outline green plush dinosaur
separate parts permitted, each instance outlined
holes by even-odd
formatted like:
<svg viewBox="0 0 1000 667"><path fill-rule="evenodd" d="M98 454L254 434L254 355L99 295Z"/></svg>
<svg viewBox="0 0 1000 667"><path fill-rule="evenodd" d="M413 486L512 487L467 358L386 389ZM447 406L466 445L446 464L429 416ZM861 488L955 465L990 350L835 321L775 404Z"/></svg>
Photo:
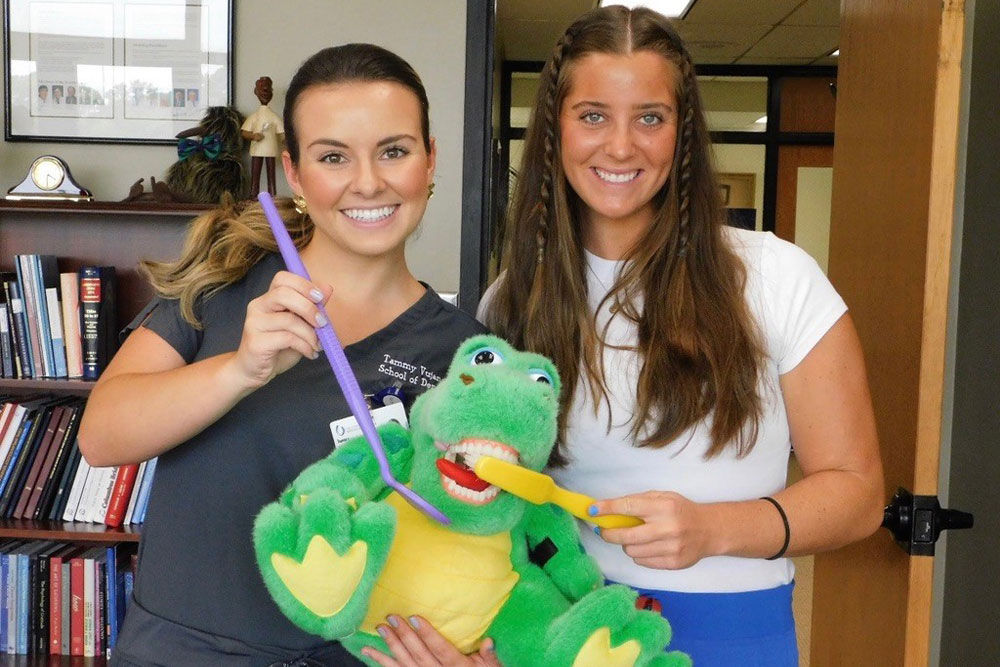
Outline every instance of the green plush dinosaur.
<svg viewBox="0 0 1000 667"><path fill-rule="evenodd" d="M389 651L375 629L390 614L423 616L463 652L474 652L484 637L493 637L500 662L510 666L580 667L629 666L678 667L691 664L686 654L663 652L671 636L668 622L655 613L635 609L636 593L622 585L605 586L595 562L581 549L575 519L555 506L530 504L479 479L471 469L480 455L496 457L538 471L546 464L556 436L560 381L552 362L539 355L519 352L494 336L475 336L461 345L444 380L416 400L410 413L410 431L392 423L379 429L393 474L451 518L447 527L418 512L382 481L374 455L363 438L353 439L307 469L257 517L253 534L257 561L268 589L284 614L301 628L328 639L339 639L356 656L366 645Z"/></svg>

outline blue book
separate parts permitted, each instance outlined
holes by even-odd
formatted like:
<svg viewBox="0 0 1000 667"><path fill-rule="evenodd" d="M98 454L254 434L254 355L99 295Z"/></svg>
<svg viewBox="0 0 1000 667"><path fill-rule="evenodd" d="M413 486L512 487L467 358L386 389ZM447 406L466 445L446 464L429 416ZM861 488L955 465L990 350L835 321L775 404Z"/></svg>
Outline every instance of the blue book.
<svg viewBox="0 0 1000 667"><path fill-rule="evenodd" d="M26 255L28 263L28 271L30 278L33 282L33 289L35 304L35 313L39 338L39 347L42 357L44 377L55 377L55 365L51 338L47 299L45 292L45 283L42 271L42 257L37 254ZM54 262L55 258L51 256L46 256Z"/></svg>
<svg viewBox="0 0 1000 667"><path fill-rule="evenodd" d="M12 552L8 557L8 586L5 592L7 608L7 631L5 639L4 650L11 655L16 652L16 636L18 603L17 584L20 555Z"/></svg>
<svg viewBox="0 0 1000 667"><path fill-rule="evenodd" d="M158 458L153 458L147 462L135 508L133 512L133 523L142 523L144 519L153 481L154 474Z"/></svg>
<svg viewBox="0 0 1000 667"><path fill-rule="evenodd" d="M119 604L117 597L118 590L117 581L117 544L113 544L107 547L105 572L106 604L106 636L107 640L106 655L110 659L111 650L116 643L118 632L118 613L117 609Z"/></svg>
<svg viewBox="0 0 1000 667"><path fill-rule="evenodd" d="M17 439L12 446L12 451L9 459L12 463L4 470L2 478L0 478L0 494L6 488L12 475L12 471L14 467L13 462L16 461L24 444L31 432L31 426L37 415L33 414L29 415L26 414L22 423L23 427L18 435Z"/></svg>
<svg viewBox="0 0 1000 667"><path fill-rule="evenodd" d="M7 614L7 597L6 593L8 589L9 579L9 557L7 553L2 553L0 556L0 648L5 648L8 629Z"/></svg>
<svg viewBox="0 0 1000 667"><path fill-rule="evenodd" d="M12 291L18 292L16 297L20 302L20 309L18 313L18 318L22 324L21 328L24 342L22 364L22 373L24 377L31 378L38 377L35 372L35 361L31 330L29 326L28 311L29 307L28 300L28 294L21 264L16 256L15 261L15 267L18 281L12 285Z"/></svg>
<svg viewBox="0 0 1000 667"><path fill-rule="evenodd" d="M30 573L32 556L27 553L22 553L18 559L17 608L16 653L22 655L28 655L28 631L30 624L30 586L31 582Z"/></svg>

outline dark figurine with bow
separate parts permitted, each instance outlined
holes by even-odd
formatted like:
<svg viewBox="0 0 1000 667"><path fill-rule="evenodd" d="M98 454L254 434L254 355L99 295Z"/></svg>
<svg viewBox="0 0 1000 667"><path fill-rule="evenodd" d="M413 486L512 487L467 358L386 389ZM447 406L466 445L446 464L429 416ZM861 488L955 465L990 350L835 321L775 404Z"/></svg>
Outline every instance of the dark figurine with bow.
<svg viewBox="0 0 1000 667"><path fill-rule="evenodd" d="M228 107L209 107L199 125L178 133L178 160L168 170L166 180L168 186L179 199L212 205L219 204L225 192L237 200L247 197L247 175L241 158L242 146L241 126L244 118L236 109Z"/></svg>

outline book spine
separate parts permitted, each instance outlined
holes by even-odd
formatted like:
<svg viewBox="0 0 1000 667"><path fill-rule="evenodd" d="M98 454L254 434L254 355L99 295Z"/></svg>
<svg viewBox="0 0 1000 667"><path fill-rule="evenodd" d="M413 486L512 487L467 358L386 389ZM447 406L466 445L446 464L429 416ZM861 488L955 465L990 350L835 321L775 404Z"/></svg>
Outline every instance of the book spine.
<svg viewBox="0 0 1000 667"><path fill-rule="evenodd" d="M95 566L93 558L85 558L83 565L83 579L84 583L83 596L83 657L91 657L95 656L94 647L94 639L96 615L95 608L95 580L94 576Z"/></svg>
<svg viewBox="0 0 1000 667"><path fill-rule="evenodd" d="M82 457L74 439L72 443L67 462L58 483L58 488L55 492L47 518L52 521L61 520L65 512L72 485L76 478Z"/></svg>
<svg viewBox="0 0 1000 667"><path fill-rule="evenodd" d="M100 326L99 320L101 303L101 281L99 269L95 267L85 267L80 270L80 281L81 333L83 365L83 379L88 380L97 380L101 369L99 361L101 340L99 340Z"/></svg>
<svg viewBox="0 0 1000 667"><path fill-rule="evenodd" d="M14 338L17 355L15 361L17 378L33 378L33 368L31 362L30 347L27 329L27 320L24 310L24 303L18 283L10 283L11 295L9 301L11 314L14 327Z"/></svg>
<svg viewBox="0 0 1000 667"><path fill-rule="evenodd" d="M63 557L54 555L50 560L49 567L49 613L48 651L50 655L61 655L62 617L62 569Z"/></svg>
<svg viewBox="0 0 1000 667"><path fill-rule="evenodd" d="M22 554L19 560L18 585L18 608L16 650L17 654L28 654L28 630L30 623L31 602L30 591L31 579L30 575L32 556L28 554Z"/></svg>
<svg viewBox="0 0 1000 667"><path fill-rule="evenodd" d="M32 263L26 255L16 255L16 265L19 285L24 306L24 315L26 322L26 338L28 342L29 355L28 359L32 372L32 377L39 378L44 376L39 337L35 304L34 283L31 277L30 267Z"/></svg>
<svg viewBox="0 0 1000 667"><path fill-rule="evenodd" d="M128 504L133 492L134 483L138 473L139 464L127 464L119 467L113 487L110 499L104 519L104 523L113 527L121 526L124 520Z"/></svg>
<svg viewBox="0 0 1000 667"><path fill-rule="evenodd" d="M72 600L71 587L71 565L69 560L65 560L62 564L61 596L61 622L60 655L68 656L71 655L71 604Z"/></svg>
<svg viewBox="0 0 1000 667"><path fill-rule="evenodd" d="M63 326L58 290L54 288L46 288L46 295L50 336L52 343L52 348L55 376L61 378L68 377Z"/></svg>
<svg viewBox="0 0 1000 667"><path fill-rule="evenodd" d="M99 479L99 484L95 490L95 501L91 508L89 521L96 523L103 523L106 518L118 472L118 466L111 466L104 470L104 474Z"/></svg>
<svg viewBox="0 0 1000 667"><path fill-rule="evenodd" d="M145 514L154 481L154 475L157 464L158 458L153 458L148 461L143 480L133 518L133 523L139 524L144 521Z"/></svg>
<svg viewBox="0 0 1000 667"><path fill-rule="evenodd" d="M66 350L67 376L71 378L79 378L83 376L81 331L80 324L79 278L75 272L60 273L60 280L62 300L62 310L64 329L64 341Z"/></svg>
<svg viewBox="0 0 1000 667"><path fill-rule="evenodd" d="M63 516L63 521L76 521L75 516L78 509L80 500L92 470L86 459L80 456L74 480L69 492L68 499Z"/></svg>
<svg viewBox="0 0 1000 667"><path fill-rule="evenodd" d="M35 598L37 606L35 612L36 620L34 624L31 644L33 652L38 655L47 655L49 651L50 597L50 578L51 558L49 553L39 554L35 583Z"/></svg>
<svg viewBox="0 0 1000 667"><path fill-rule="evenodd" d="M7 302L0 305L0 362L2 362L2 372L4 377L9 378L14 378L13 355L9 309Z"/></svg>
<svg viewBox="0 0 1000 667"><path fill-rule="evenodd" d="M70 631L70 655L75 656L83 656L84 630L84 567L83 557L72 558L70 565L71 606Z"/></svg>
<svg viewBox="0 0 1000 667"><path fill-rule="evenodd" d="M16 554L10 554L8 562L8 584L6 593L7 605L7 628L5 648L6 653L15 654L17 648L16 644L17 614L18 610L17 599L17 585L20 555Z"/></svg>
<svg viewBox="0 0 1000 667"><path fill-rule="evenodd" d="M39 344L42 355L44 377L55 377L56 373L48 312L48 307L45 282L42 270L41 256L37 254L28 255L30 264L29 270L34 282L34 288L36 315L39 337Z"/></svg>
<svg viewBox="0 0 1000 667"><path fill-rule="evenodd" d="M139 465L128 506L125 516L124 523L130 525L133 521L133 516L138 497L140 495L142 479L145 473L147 462L143 461Z"/></svg>
<svg viewBox="0 0 1000 667"><path fill-rule="evenodd" d="M7 616L8 604L7 592L9 589L9 555L3 552L0 556L0 651L6 652L6 641L8 630L8 620Z"/></svg>

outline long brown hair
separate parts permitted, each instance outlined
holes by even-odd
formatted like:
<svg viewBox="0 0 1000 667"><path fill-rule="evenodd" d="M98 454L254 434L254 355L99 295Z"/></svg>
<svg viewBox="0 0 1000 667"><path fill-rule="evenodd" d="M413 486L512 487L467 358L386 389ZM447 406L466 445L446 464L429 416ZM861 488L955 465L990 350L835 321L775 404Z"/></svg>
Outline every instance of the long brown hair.
<svg viewBox="0 0 1000 667"><path fill-rule="evenodd" d="M198 301L243 278L252 266L269 253L277 252L277 246L258 201L234 202L230 196L218 209L202 214L191 223L180 258L173 262L144 261L139 266L160 296L180 299L181 312L186 321L196 327L201 326L195 312ZM390 51L372 44L354 43L323 49L307 59L292 78L285 99L283 114L287 150L293 163L298 164L300 154L295 126L295 107L303 92L314 86L358 81L398 83L413 92L420 104L422 140L426 149L430 151L429 106L426 91L418 75L406 61ZM290 199L282 198L274 201L296 246L301 249L313 238L314 226L308 215L297 211Z"/></svg>
<svg viewBox="0 0 1000 667"><path fill-rule="evenodd" d="M608 395L601 359L605 342L588 305L581 223L585 206L567 182L561 163L558 120L561 106L571 86L574 62L592 53L624 55L639 51L657 52L677 69L678 135L671 174L654 201L656 211L651 226L624 258L626 266L607 297L615 310L638 324L638 351L642 360L632 432L642 446L662 447L711 414L711 445L706 457L716 456L732 441L741 457L753 448L761 413L757 384L764 361L759 332L743 296L746 268L723 239L724 214L711 161L710 140L693 65L682 41L666 17L647 9L612 6L585 13L564 32L544 68L526 138L523 161L508 218L500 283L489 308L487 324L515 346L545 354L555 361L563 380L561 434L565 434L565 418L578 382L584 380L594 400L594 410ZM566 464L564 445L559 442L549 463ZM641 310L635 304L637 295L644 295Z"/></svg>

